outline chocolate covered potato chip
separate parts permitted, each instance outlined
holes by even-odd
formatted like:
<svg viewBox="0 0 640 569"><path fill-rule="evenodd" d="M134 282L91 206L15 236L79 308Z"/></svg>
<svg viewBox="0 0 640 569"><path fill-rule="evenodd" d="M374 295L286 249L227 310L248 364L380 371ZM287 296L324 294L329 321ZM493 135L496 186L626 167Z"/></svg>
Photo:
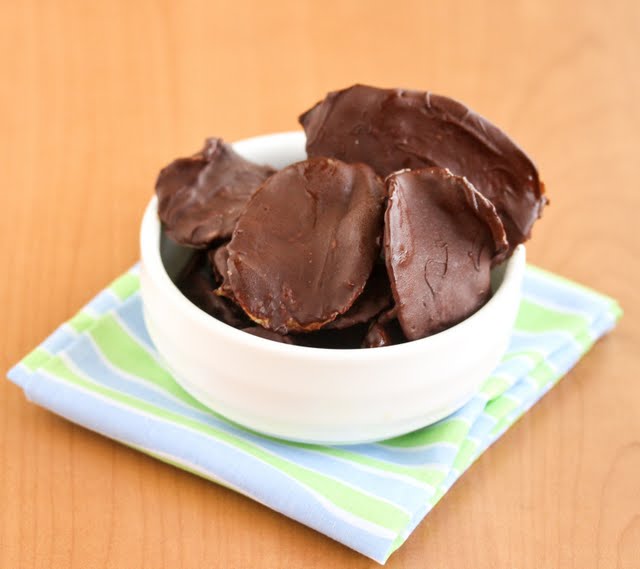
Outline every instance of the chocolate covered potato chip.
<svg viewBox="0 0 640 569"><path fill-rule="evenodd" d="M378 320L373 320L360 347L367 348L374 348L395 345L406 342L405 338L397 320L392 320L386 323L382 323Z"/></svg>
<svg viewBox="0 0 640 569"><path fill-rule="evenodd" d="M382 347L400 344L407 341L397 319L397 310L395 307L382 313L376 318L372 320L361 345L362 348L369 348Z"/></svg>
<svg viewBox="0 0 640 569"><path fill-rule="evenodd" d="M222 284L227 278L227 262L228 258L227 243L221 245L208 251L208 259L217 283Z"/></svg>
<svg viewBox="0 0 640 569"><path fill-rule="evenodd" d="M440 168L427 168L418 170L407 170L390 175L386 180L389 197L385 218L384 244L386 261L399 322L407 339L416 340L445 329L461 321L473 313L487 301L490 295L490 270L493 262L501 257L507 249L507 241L503 225L493 205L465 179Z"/></svg>
<svg viewBox="0 0 640 569"><path fill-rule="evenodd" d="M228 242L208 251L208 255L209 263L216 278L218 286L214 293L230 300L235 301L229 282L228 269Z"/></svg>
<svg viewBox="0 0 640 569"><path fill-rule="evenodd" d="M231 326L238 328L243 328L251 325L251 322L241 309L225 298L216 295L214 291L215 281L206 257L203 252L196 252L189 262L176 279L176 285L183 294L187 298L200 309L219 320Z"/></svg>
<svg viewBox="0 0 640 569"><path fill-rule="evenodd" d="M188 158L179 158L160 171L155 188L158 199L158 212L167 235L180 244L202 249L217 239L229 238L239 216L247 202L263 181L275 171L271 167L254 164L241 157L220 138L209 138L200 152Z"/></svg>
<svg viewBox="0 0 640 569"><path fill-rule="evenodd" d="M536 167L523 151L504 133L490 122L455 100L426 92L397 89L383 89L361 85L356 85L344 90L333 92L299 118L307 136L306 148L309 156L330 156L349 162L364 162L370 164L381 177L405 168L416 169L433 166L448 168L453 174L466 177L481 193L493 203L504 224L511 250L530 237L532 225L540 216L546 200Z"/></svg>
<svg viewBox="0 0 640 569"><path fill-rule="evenodd" d="M293 335L295 345L307 347L327 349L339 349L343 350L360 349L365 335L367 331L367 323L362 323L350 327L339 329L327 329L326 327L316 331L297 334Z"/></svg>
<svg viewBox="0 0 640 569"><path fill-rule="evenodd" d="M245 332L268 340L269 340L290 345L294 343L291 337L286 335L282 335L278 333L264 328L259 326L250 326L241 330Z"/></svg>
<svg viewBox="0 0 640 569"><path fill-rule="evenodd" d="M323 329L333 329L337 330L346 328L368 322L374 318L391 304L392 300L390 285L385 266L383 263L377 263L374 267L373 271L362 293L347 312L338 316L336 319L328 323Z"/></svg>
<svg viewBox="0 0 640 569"><path fill-rule="evenodd" d="M347 164L335 159L316 158L294 164L272 175L253 196L239 219L228 247L228 279L235 300L253 320L264 327L281 333L317 330L349 310L363 290L379 252L382 229L385 194L384 184L369 166L362 164Z"/></svg>

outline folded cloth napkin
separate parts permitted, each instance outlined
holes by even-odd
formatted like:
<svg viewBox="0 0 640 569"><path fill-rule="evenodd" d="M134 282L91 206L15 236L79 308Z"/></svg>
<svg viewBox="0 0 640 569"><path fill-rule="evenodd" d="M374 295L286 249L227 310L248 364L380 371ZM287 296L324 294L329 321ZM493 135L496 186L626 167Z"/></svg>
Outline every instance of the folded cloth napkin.
<svg viewBox="0 0 640 569"><path fill-rule="evenodd" d="M533 267L527 268L520 310L507 354L476 396L460 410L430 427L383 442L342 447L320 446L286 442L250 432L212 412L191 397L173 380L148 336L142 316L136 267L119 278L9 371L9 378L21 387L30 400L74 422L190 472L227 486L319 531L383 564L475 459L560 379L602 335L614 326L622 311L612 299Z"/></svg>

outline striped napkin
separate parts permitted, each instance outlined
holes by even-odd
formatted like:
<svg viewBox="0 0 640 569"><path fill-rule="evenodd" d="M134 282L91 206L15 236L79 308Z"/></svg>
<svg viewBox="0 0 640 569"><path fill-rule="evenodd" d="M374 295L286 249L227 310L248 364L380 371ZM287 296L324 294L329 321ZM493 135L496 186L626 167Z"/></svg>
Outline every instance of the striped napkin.
<svg viewBox="0 0 640 569"><path fill-rule="evenodd" d="M136 267L119 278L9 371L9 378L23 389L30 400L74 422L183 469L233 489L319 531L383 564L475 459L544 394L579 360L595 341L614 326L622 311L611 299L536 268L528 267L524 283L523 298L508 352L477 395L460 410L430 427L380 443L335 447L291 443L256 434L231 423L198 403L173 380L150 340L143 322Z"/></svg>

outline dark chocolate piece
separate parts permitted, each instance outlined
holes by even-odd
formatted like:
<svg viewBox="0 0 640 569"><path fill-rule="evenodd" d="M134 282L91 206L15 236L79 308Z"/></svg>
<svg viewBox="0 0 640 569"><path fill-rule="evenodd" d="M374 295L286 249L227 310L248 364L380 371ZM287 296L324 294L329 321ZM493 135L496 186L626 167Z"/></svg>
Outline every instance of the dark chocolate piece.
<svg viewBox="0 0 640 569"><path fill-rule="evenodd" d="M407 168L415 169L432 166L448 168L453 174L464 176L486 197L493 202L504 224L511 249L529 238L533 224L540 215L547 200L535 166L523 151L504 133L488 121L453 99L425 92L396 89L382 89L361 85L356 85L341 91L333 92L299 118L307 136L307 152L309 156L329 156L349 162L364 162L369 164L382 176Z"/></svg>
<svg viewBox="0 0 640 569"><path fill-rule="evenodd" d="M391 304L392 299L390 285L385 265L382 263L377 263L374 267L373 271L362 293L347 312L339 316L334 320L326 325L323 329L341 329L348 328L355 325L368 322Z"/></svg>
<svg viewBox="0 0 640 569"><path fill-rule="evenodd" d="M390 309L383 312L376 318L370 322L369 328L361 344L361 348L368 348L381 347L405 343L407 340L403 333L397 318L397 309L395 306Z"/></svg>
<svg viewBox="0 0 640 569"><path fill-rule="evenodd" d="M368 327L366 323L362 323L351 327L338 330L324 328L314 332L295 334L294 336L296 345L316 348L333 349L359 349L362 343Z"/></svg>
<svg viewBox="0 0 640 569"><path fill-rule="evenodd" d="M216 277L219 287L214 291L216 295L227 298L235 303L235 298L229 283L228 266L228 259L229 255L227 245L228 247L228 242L216 248L209 250L208 254L209 262Z"/></svg>
<svg viewBox="0 0 640 569"><path fill-rule="evenodd" d="M367 348L372 348L388 346L393 344L391 336L387 329L377 321L373 321L363 341L362 347Z"/></svg>
<svg viewBox="0 0 640 569"><path fill-rule="evenodd" d="M167 235L180 244L202 249L217 239L229 238L240 214L251 196L264 180L275 171L271 167L254 164L241 157L219 138L211 138L206 141L203 150L191 157L177 159L160 171L156 184L159 216L164 225Z"/></svg>
<svg viewBox="0 0 640 569"><path fill-rule="evenodd" d="M192 258L176 280L176 285L183 294L196 306L210 315L233 327L242 328L249 326L251 322L242 312L240 308L236 306L230 301L215 294L213 289L215 285L214 279L205 254L198 252Z"/></svg>
<svg viewBox="0 0 640 569"><path fill-rule="evenodd" d="M208 251L208 259L218 284L223 283L227 277L227 260L228 258L227 243L226 243Z"/></svg>
<svg viewBox="0 0 640 569"><path fill-rule="evenodd" d="M279 333L263 328L259 326L250 326L252 327L243 328L242 331L246 332L253 335L269 340L281 343L290 344L294 343L292 339L288 336L279 334Z"/></svg>
<svg viewBox="0 0 640 569"><path fill-rule="evenodd" d="M387 178L389 197L385 218L384 244L389 275L399 321L405 335L410 341L422 338L454 325L469 316L484 304L490 296L490 271L493 260L503 255L507 248L505 231L493 205L464 178L452 175L447 169L427 168L394 173Z"/></svg>
<svg viewBox="0 0 640 569"><path fill-rule="evenodd" d="M228 247L228 269L229 281L235 300L254 321L265 327L281 333L316 330L347 311L362 292L378 254L382 228L385 187L371 168L363 164L350 165L334 159L317 158L292 165L271 176L254 195L239 219Z"/></svg>
<svg viewBox="0 0 640 569"><path fill-rule="evenodd" d="M406 342L404 335L397 319L394 319L384 324L379 320L374 320L371 324L363 341L361 347L366 348L374 348L400 344Z"/></svg>
<svg viewBox="0 0 640 569"><path fill-rule="evenodd" d="M363 348L370 348L383 347L388 345L392 345L392 340L386 329L374 320L370 326L362 345Z"/></svg>

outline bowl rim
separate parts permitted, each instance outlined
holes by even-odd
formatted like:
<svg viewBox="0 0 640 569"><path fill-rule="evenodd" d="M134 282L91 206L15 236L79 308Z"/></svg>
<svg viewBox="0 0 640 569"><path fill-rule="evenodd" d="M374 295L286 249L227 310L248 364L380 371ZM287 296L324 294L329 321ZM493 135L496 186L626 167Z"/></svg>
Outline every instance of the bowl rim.
<svg viewBox="0 0 640 569"><path fill-rule="evenodd" d="M494 312L507 294L512 284L517 284L518 276L525 263L526 251L524 244L517 245L510 257L505 261L506 265L502 281L490 299L477 311L461 322L434 335L401 344L370 349L349 349L319 348L286 344L265 339L242 331L214 318L188 300L179 290L169 276L163 264L160 252L161 225L157 211L158 197L154 195L145 209L140 229L140 249L143 268L149 278L165 297L169 298L177 304L181 313L215 336L224 336L251 349L269 353L274 355L306 360L329 359L342 362L368 362L406 356L417 355L428 350L436 349L484 318L488 312ZM299 130L262 135L240 140L235 143L241 146L269 142L275 139L286 140L301 139Z"/></svg>

